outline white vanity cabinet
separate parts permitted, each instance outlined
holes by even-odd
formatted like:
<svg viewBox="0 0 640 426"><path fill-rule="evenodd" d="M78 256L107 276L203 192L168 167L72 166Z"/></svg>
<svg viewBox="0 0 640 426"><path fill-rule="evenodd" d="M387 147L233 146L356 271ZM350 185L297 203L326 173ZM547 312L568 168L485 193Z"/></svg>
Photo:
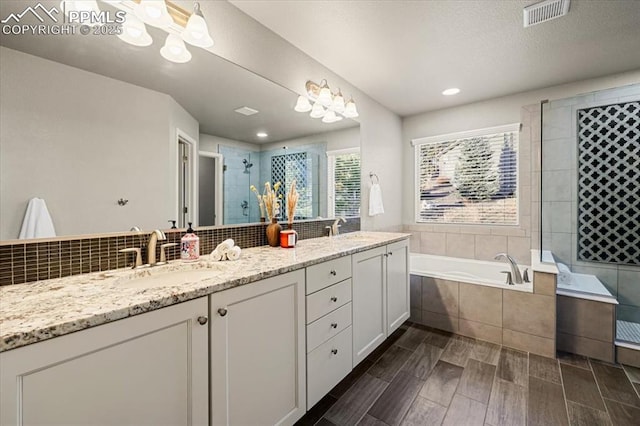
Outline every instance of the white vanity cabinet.
<svg viewBox="0 0 640 426"><path fill-rule="evenodd" d="M305 383L305 270L299 270L216 293L210 296L211 320L210 324L211 388L211 412L213 425L292 425L306 412Z"/></svg>
<svg viewBox="0 0 640 426"><path fill-rule="evenodd" d="M351 256L345 256L308 267L306 271L306 318L307 378L307 406L311 408L352 370L352 289Z"/></svg>
<svg viewBox="0 0 640 426"><path fill-rule="evenodd" d="M403 240L398 242L387 245L386 262L387 260L386 281L387 303L387 336L392 333L410 317L410 290L409 261L410 261L408 240Z"/></svg>
<svg viewBox="0 0 640 426"><path fill-rule="evenodd" d="M60 424L105 425L135 424L140 425L208 425L208 302L206 297L193 300L8 351L0 353L0 425Z"/></svg>
<svg viewBox="0 0 640 426"><path fill-rule="evenodd" d="M409 265L408 240L404 240L369 250L352 255L353 285L353 363L354 367L364 359L390 334L402 324L409 316L410 303L409 298Z"/></svg>

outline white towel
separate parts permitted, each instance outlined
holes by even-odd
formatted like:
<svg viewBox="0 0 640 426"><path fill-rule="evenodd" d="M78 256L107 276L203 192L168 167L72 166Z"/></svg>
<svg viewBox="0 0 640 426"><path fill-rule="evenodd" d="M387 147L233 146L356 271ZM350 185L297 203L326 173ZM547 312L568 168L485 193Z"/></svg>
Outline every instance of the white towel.
<svg viewBox="0 0 640 426"><path fill-rule="evenodd" d="M39 198L33 198L29 201L18 239L42 238L55 237L56 235L53 223L44 200Z"/></svg>
<svg viewBox="0 0 640 426"><path fill-rule="evenodd" d="M210 255L211 260L216 261L222 261L226 260L227 256L226 254L220 253L216 248Z"/></svg>
<svg viewBox="0 0 640 426"><path fill-rule="evenodd" d="M222 254L226 255L229 250L234 247L235 243L233 239L226 239L221 243L217 246L215 250Z"/></svg>
<svg viewBox="0 0 640 426"><path fill-rule="evenodd" d="M382 194L380 186L378 183L373 183L370 190L369 203L369 216L373 216L385 213L383 205Z"/></svg>
<svg viewBox="0 0 640 426"><path fill-rule="evenodd" d="M559 271L557 279L558 278L559 283L567 284L567 285L571 283L573 278L569 267L565 264L561 263L557 263L557 267Z"/></svg>
<svg viewBox="0 0 640 426"><path fill-rule="evenodd" d="M241 254L241 250L239 246L234 246L227 252L227 256L228 260L233 261L237 260L239 259Z"/></svg>

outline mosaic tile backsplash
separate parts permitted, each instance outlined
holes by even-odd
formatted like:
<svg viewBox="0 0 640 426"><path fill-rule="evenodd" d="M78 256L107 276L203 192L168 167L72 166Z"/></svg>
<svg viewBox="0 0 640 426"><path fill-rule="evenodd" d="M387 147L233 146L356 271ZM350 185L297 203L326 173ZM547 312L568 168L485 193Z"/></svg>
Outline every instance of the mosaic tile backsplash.
<svg viewBox="0 0 640 426"><path fill-rule="evenodd" d="M14 242L0 243L0 285L10 285L126 267L132 264L134 254L130 253L120 253L119 250L132 247L142 247L143 262L147 257L146 246L150 233L141 232L111 236L38 242ZM239 226L225 226L199 230L195 230L200 239L200 247L201 255L210 253L219 243L228 238L232 238L239 247L246 248L266 245L265 224L252 224ZM294 222L293 227L298 233L300 239L316 238L327 235L326 226L333 224L333 219ZM158 242L156 258L159 259L161 243L179 243L184 231L165 231L168 240ZM360 231L360 218L351 218L345 223L341 224L341 233ZM168 261L180 258L179 245L165 249Z"/></svg>

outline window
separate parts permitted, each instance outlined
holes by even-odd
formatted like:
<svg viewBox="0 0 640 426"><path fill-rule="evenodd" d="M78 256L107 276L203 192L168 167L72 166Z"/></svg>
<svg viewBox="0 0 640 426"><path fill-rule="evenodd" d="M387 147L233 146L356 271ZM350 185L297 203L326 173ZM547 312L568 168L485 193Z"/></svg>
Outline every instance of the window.
<svg viewBox="0 0 640 426"><path fill-rule="evenodd" d="M360 187L361 185L360 154L359 148L331 151L327 151L328 163L328 214L334 217L338 216L349 217L358 217L360 214Z"/></svg>
<svg viewBox="0 0 640 426"><path fill-rule="evenodd" d="M518 160L517 162L519 124L424 138L414 140L416 163L416 223L439 223L513 225L518 225L518 203L517 190Z"/></svg>
<svg viewBox="0 0 640 426"><path fill-rule="evenodd" d="M308 219L314 217L313 211L312 174L311 158L307 154L307 152L296 153L273 156L271 158L271 179L272 185L279 181L283 186L282 193L289 191L290 186L295 179L296 183L296 188L299 194L299 198L294 215L296 220L303 219ZM285 217L286 200L281 200L282 208L278 215L283 218Z"/></svg>

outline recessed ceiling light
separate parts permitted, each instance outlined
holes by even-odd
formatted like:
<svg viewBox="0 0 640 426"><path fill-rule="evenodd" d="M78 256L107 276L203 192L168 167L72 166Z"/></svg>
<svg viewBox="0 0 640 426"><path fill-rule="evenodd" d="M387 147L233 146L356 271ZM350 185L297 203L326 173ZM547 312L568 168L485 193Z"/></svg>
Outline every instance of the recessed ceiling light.
<svg viewBox="0 0 640 426"><path fill-rule="evenodd" d="M257 137L264 138L268 137L268 134L265 132L258 132L256 135Z"/></svg>
<svg viewBox="0 0 640 426"><path fill-rule="evenodd" d="M460 89L458 88L450 88L443 91L442 94L446 96L449 96L458 94L460 91Z"/></svg>

